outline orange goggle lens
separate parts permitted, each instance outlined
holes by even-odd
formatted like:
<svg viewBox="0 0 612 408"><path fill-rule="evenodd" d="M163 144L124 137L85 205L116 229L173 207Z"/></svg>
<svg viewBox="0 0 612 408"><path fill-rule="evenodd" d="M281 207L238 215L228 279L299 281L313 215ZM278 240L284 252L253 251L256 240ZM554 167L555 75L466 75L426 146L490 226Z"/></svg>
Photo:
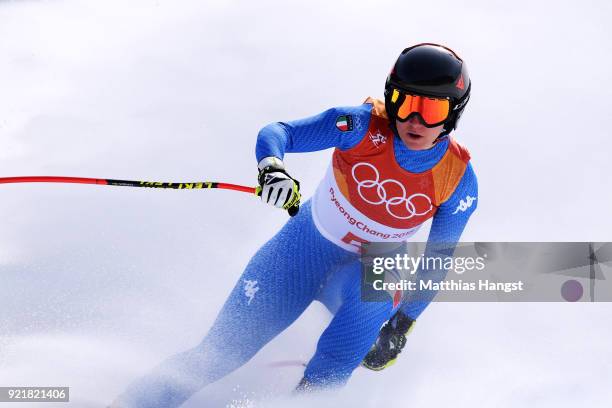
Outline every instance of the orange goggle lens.
<svg viewBox="0 0 612 408"><path fill-rule="evenodd" d="M418 113L427 125L435 125L443 123L448 117L450 112L450 100L442 98L435 98L401 93L394 88L391 101L396 104L401 94L404 98L397 112L397 118L401 121L405 120L413 113Z"/></svg>

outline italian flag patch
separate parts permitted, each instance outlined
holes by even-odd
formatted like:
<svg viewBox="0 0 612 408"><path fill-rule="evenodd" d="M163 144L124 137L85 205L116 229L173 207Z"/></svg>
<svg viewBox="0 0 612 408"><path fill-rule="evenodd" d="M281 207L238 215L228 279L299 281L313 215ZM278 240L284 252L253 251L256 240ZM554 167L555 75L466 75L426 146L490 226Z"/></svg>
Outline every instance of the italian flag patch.
<svg viewBox="0 0 612 408"><path fill-rule="evenodd" d="M349 131L353 130L353 120L351 115L342 115L337 118L336 123L336 127L341 131Z"/></svg>

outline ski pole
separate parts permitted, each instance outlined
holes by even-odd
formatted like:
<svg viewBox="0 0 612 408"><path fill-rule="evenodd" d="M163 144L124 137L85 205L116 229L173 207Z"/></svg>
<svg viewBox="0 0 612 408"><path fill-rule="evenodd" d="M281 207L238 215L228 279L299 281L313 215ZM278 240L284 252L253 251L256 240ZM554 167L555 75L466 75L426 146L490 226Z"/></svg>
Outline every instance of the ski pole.
<svg viewBox="0 0 612 408"><path fill-rule="evenodd" d="M54 176L21 176L19 177L0 177L0 184L19 183L66 183L89 184L132 187L156 188L165 189L223 189L250 193L260 197L261 191L260 187L252 187L227 183L206 181L198 182L162 182L140 181L109 179L74 177ZM299 202L287 210L290 216L296 215L299 210Z"/></svg>

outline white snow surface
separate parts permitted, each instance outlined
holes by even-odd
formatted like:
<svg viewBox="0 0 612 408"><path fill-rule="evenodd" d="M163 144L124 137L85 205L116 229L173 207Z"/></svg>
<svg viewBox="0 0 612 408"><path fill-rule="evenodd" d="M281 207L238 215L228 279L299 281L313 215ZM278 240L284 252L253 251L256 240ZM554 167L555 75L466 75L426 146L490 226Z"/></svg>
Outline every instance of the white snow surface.
<svg viewBox="0 0 612 408"><path fill-rule="evenodd" d="M369 95L381 97L386 74L401 48L421 41L441 42L455 49L468 63L473 83L473 94L456 136L470 148L480 185L479 207L462 237L463 241L611 241L610 122L612 83L609 78L612 6L607 1L448 1L434 2L378 1L306 1L26 0L0 2L0 176L57 175L163 181L219 180L251 185L255 183L254 141L259 128L270 122L304 117L334 106L359 104ZM222 191L168 191L82 185L1 185L0 191L0 385L70 385L72 407L104 407L130 382L170 355L199 343L251 255L286 222L287 216L245 194ZM435 303L423 314L396 366L377 374L359 368L347 386L339 392L295 400L288 395L301 376L301 367L270 368L270 361L308 360L330 315L316 303L300 319L243 368L195 395L184 407L370 407L387 406L604 407L612 401L612 307L608 304L501 304ZM301 180L306 197L312 194L332 153L328 151L287 157L289 171ZM43 403L27 405L52 408L67 405Z"/></svg>

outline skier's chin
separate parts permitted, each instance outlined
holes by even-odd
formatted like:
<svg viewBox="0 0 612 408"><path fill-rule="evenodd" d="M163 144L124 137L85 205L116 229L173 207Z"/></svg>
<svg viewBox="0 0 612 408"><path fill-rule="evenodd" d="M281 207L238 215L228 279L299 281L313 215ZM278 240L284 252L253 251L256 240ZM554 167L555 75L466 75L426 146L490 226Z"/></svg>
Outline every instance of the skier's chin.
<svg viewBox="0 0 612 408"><path fill-rule="evenodd" d="M431 147L431 143L428 143L427 138L423 135L417 133L411 132L407 132L402 135L401 139L407 147L413 150L422 150Z"/></svg>

